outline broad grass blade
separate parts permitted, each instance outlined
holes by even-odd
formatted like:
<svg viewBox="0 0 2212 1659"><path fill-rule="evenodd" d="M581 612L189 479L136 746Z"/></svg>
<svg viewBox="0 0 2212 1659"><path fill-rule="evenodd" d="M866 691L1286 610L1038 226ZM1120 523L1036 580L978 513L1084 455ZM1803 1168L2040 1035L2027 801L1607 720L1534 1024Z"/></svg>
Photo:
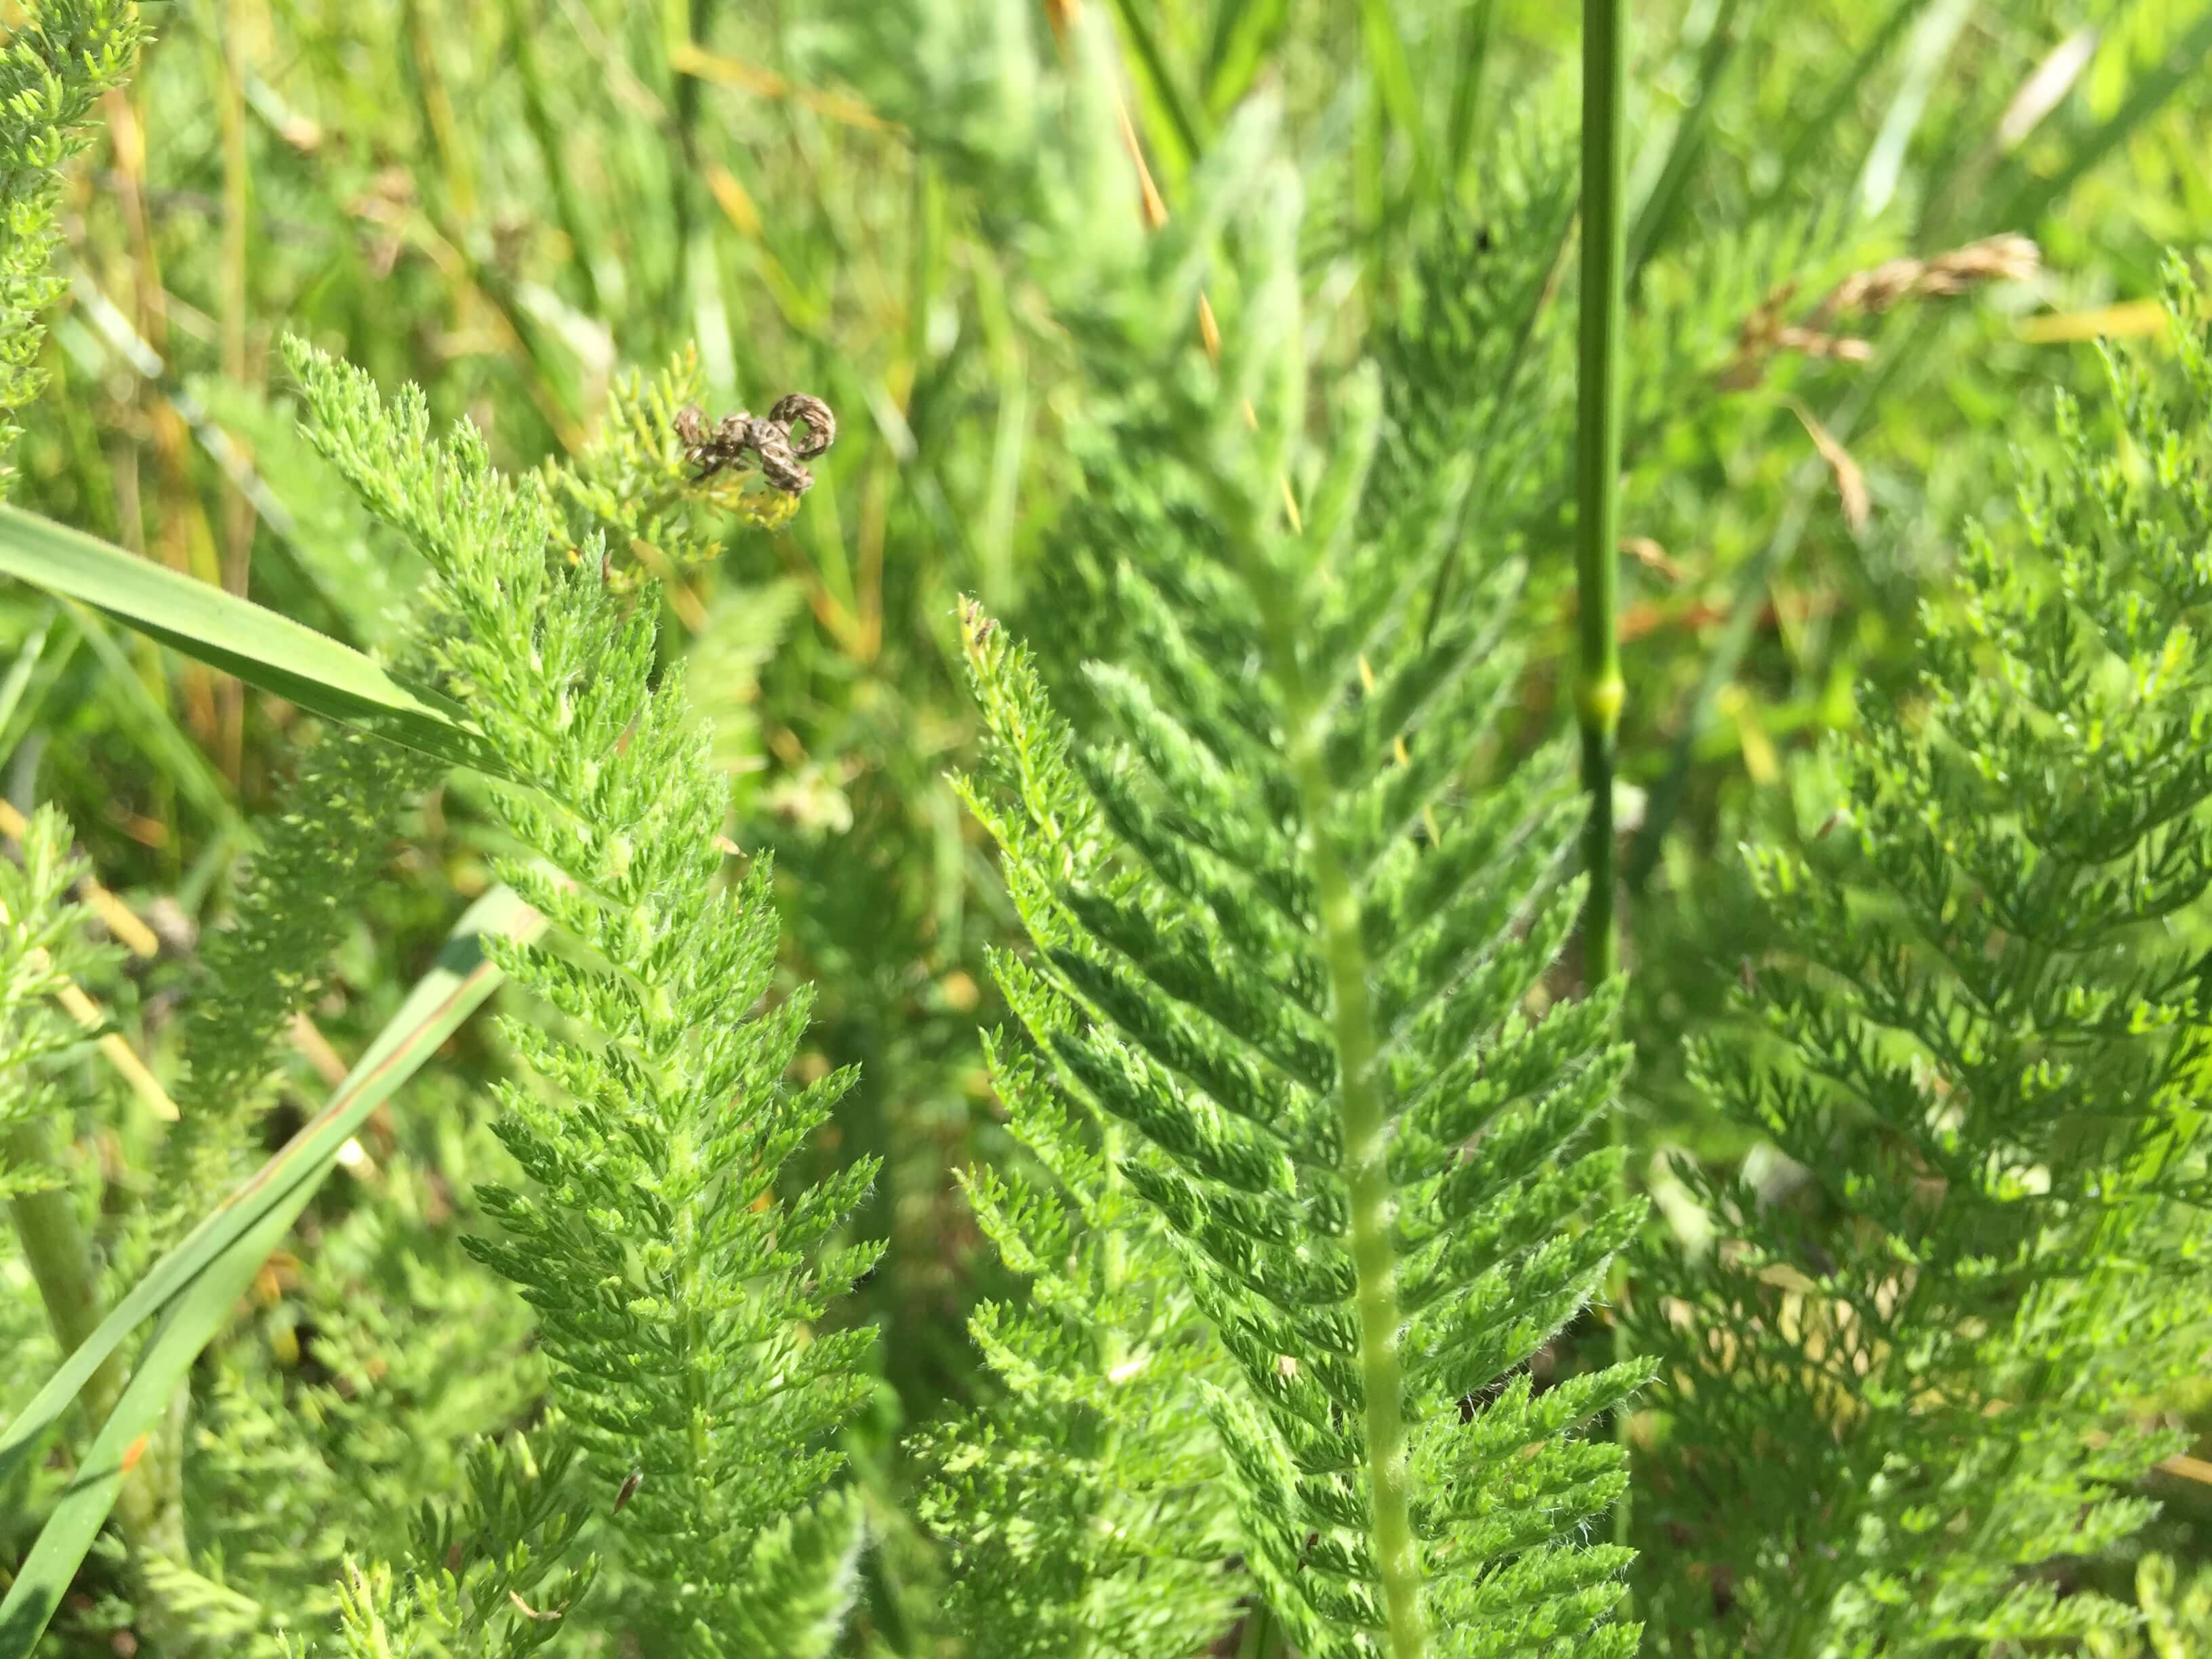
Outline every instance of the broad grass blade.
<svg viewBox="0 0 2212 1659"><path fill-rule="evenodd" d="M309 710L365 729L434 757L482 770L504 772L467 724L459 705L426 688L409 684L362 654L276 612L124 551L83 533L14 507L0 507L0 573L100 610L136 630Z"/></svg>
<svg viewBox="0 0 2212 1659"><path fill-rule="evenodd" d="M28 1659L112 1509L125 1478L187 1370L248 1288L260 1264L282 1240L315 1185L303 1181L276 1208L264 1212L222 1256L203 1271L170 1305L125 1389L41 1531L0 1609L0 1655L6 1659Z"/></svg>
<svg viewBox="0 0 2212 1659"><path fill-rule="evenodd" d="M373 1109L392 1094L495 989L503 975L483 955L478 940L489 933L530 939L544 931L544 921L510 889L501 885L482 897L461 917L433 967L318 1115L147 1273L0 1435L0 1478L37 1446L100 1364L148 1316L163 1315L123 1395L44 1528L0 1609L0 1659L25 1659L43 1632L113 1503L133 1447L163 1410L177 1382L222 1324L259 1267L326 1176L340 1148Z"/></svg>

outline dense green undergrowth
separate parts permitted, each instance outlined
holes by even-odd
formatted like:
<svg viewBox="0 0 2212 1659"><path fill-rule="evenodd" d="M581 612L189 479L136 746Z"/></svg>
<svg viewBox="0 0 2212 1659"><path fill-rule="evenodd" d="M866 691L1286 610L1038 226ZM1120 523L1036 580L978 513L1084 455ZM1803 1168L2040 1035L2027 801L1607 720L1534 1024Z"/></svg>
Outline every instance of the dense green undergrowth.
<svg viewBox="0 0 2212 1659"><path fill-rule="evenodd" d="M184 4L45 0L0 19L0 401L13 450L0 520L0 1655L1492 1656L2212 1654L2202 1476L2212 942L2212 322L2185 229L2205 200L2206 19L2164 7L1692 5L1661 19L1468 0L1391 7L839 0L816 8ZM1625 138L1619 191L1579 184Z"/></svg>

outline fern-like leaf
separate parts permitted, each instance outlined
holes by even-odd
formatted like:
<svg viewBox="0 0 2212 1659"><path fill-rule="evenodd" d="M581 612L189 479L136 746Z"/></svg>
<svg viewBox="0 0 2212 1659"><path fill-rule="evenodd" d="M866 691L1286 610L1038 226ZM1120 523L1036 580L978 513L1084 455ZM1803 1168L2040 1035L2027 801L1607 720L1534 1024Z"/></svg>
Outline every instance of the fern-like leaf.
<svg viewBox="0 0 2212 1659"><path fill-rule="evenodd" d="M2092 437L2071 403L2060 403L2063 468L2027 483L2012 532L1970 532L1955 602L1927 611L1918 703L1868 706L1840 761L1850 837L1753 860L1788 955L1744 968L1764 1042L1704 1041L1693 1060L1711 1098L1785 1154L1803 1184L1780 1202L1694 1169L1685 1174L1720 1224L1723 1243L1710 1263L1651 1259L1638 1334L1666 1366L1673 1433L1645 1517L1690 1540L1700 1572L1654 1576L1652 1609L1685 1633L1712 1622L1714 1584L1728 1586L1720 1631L1764 1654L1960 1653L2122 1628L2126 1609L2029 1576L2055 1556L2096 1555L2133 1534L2151 1512L2135 1481L2179 1442L2127 1407L2201 1364L2208 1340L2197 1216L2207 1197L2201 1107L2212 1042L2204 957L2176 935L2212 891L2212 769L2203 744L2212 677L2199 640L2212 597L2212 491L2206 483L2212 365L2204 320L2185 284L2178 317L2183 392L2170 402L2114 363L2126 460Z"/></svg>
<svg viewBox="0 0 2212 1659"><path fill-rule="evenodd" d="M1091 1206L1124 1182L1138 1214L1085 1213L1084 1229L1121 1233L1132 1256L1169 1255L1225 1359L1193 1370L1229 1475L1218 1498L1258 1593L1304 1654L1626 1653L1635 1628L1607 1622L1625 1553L1573 1540L1620 1487L1618 1455L1571 1431L1626 1397L1638 1374L1616 1369L1536 1395L1521 1368L1594 1294L1635 1215L1607 1206L1614 1157L1588 1136L1626 1061L1609 1037L1610 994L1531 1019L1523 1006L1571 927L1581 886L1563 876L1578 820L1552 755L1472 808L1454 798L1515 671L1498 623L1516 584L1510 562L1485 573L1479 597L1431 629L1420 583L1371 581L1376 564L1434 573L1468 483L1463 467L1419 479L1403 504L1361 523L1380 412L1376 377L1359 374L1338 392L1330 447L1310 470L1280 412L1304 408L1304 356L1288 254L1295 195L1275 173L1236 228L1249 261L1246 309L1224 325L1222 376L1207 401L1164 409L1182 443L1141 450L1153 491L1194 525L1171 562L1115 573L1131 649L1089 676L1100 729L1078 736L1049 714L1024 655L973 606L963 625L1005 787L969 789L1006 853L1009 883L1038 951L1001 979L1064 1107L1017 1109L1016 1128ZM1066 1231L1048 1214L1018 1238L1030 1256ZM1305 509L1285 518L1284 477L1305 478ZM1091 1136L1033 1126L1090 1121Z"/></svg>
<svg viewBox="0 0 2212 1659"><path fill-rule="evenodd" d="M58 168L87 140L88 118L103 94L125 83L135 63L142 36L139 10L132 0L37 0L0 41L0 492L13 477L9 460L21 430L11 417L37 396L45 381L37 364L45 336L39 315L62 290L50 264L59 234L54 221L59 188Z"/></svg>
<svg viewBox="0 0 2212 1659"><path fill-rule="evenodd" d="M574 949L495 946L501 966L558 1018L503 1022L507 1038L544 1085L503 1085L501 1135L535 1187L478 1189L506 1236L471 1241L474 1254L520 1285L537 1310L558 1398L591 1464L609 1485L642 1471L623 1517L631 1567L658 1588L650 1621L690 1653L815 1652L851 1597L859 1509L827 1488L842 1460L829 1437L865 1398L867 1330L816 1332L815 1322L875 1257L874 1247L829 1245L873 1176L864 1161L808 1189L782 1193L777 1177L850 1082L842 1072L794 1090L783 1080L808 1016L805 994L771 998L775 933L766 860L732 884L720 851L727 790L684 703L680 669L654 680L653 606L609 591L595 535L572 557L543 493L496 473L471 427L434 442L423 398L410 387L388 406L365 377L294 342L289 356L315 419L313 439L376 514L407 534L431 566L438 665L524 787L497 790L502 825L528 855L501 861L501 875L559 927Z"/></svg>

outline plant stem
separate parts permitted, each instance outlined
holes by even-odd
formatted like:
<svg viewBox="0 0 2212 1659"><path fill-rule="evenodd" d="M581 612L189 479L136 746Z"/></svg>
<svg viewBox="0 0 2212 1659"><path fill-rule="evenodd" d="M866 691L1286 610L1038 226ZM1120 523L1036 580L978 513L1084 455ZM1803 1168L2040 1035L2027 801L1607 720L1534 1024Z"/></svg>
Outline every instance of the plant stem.
<svg viewBox="0 0 2212 1659"><path fill-rule="evenodd" d="M1579 661L1575 696L1581 729L1583 782L1590 795L1586 860L1590 886L1582 928L1584 988L1592 990L1619 972L1613 798L1618 730L1626 689L1620 672L1617 629L1619 519L1626 226L1624 128L1626 0L1585 0L1582 127L1582 222L1577 469ZM1617 1109L1611 1118L1613 1145L1624 1153L1613 1199L1626 1203L1626 1122ZM1632 1501L1626 1487L1614 1511L1615 1540L1626 1543L1632 1528ZM1615 1361L1629 1358L1628 1333L1617 1319L1613 1326ZM1629 1413L1616 1413L1614 1433L1626 1452ZM1611 1288L1616 1306L1625 1285L1617 1263Z"/></svg>
<svg viewBox="0 0 2212 1659"><path fill-rule="evenodd" d="M58 1188L15 1195L9 1202L10 1217L62 1354L71 1353L93 1334L103 1316L88 1243L80 1225L70 1194ZM1 1139L8 1164L23 1169L52 1168L57 1161L47 1124L39 1118L15 1123ZM104 1421L125 1385L127 1375L119 1353L112 1353L100 1364L79 1396L92 1430Z"/></svg>
<svg viewBox="0 0 2212 1659"><path fill-rule="evenodd" d="M1275 1649L1273 1620L1269 1607L1264 1600L1256 1600L1247 1615L1237 1659L1270 1659Z"/></svg>
<svg viewBox="0 0 2212 1659"><path fill-rule="evenodd" d="M67 1189L48 1188L13 1197L9 1205L11 1219L60 1350L66 1357L94 1335L104 1316L91 1248ZM182 1561L185 1555L181 1486L182 1449L189 1389L179 1389L169 1411L148 1437L144 1453L124 1480L115 1503L116 1519L136 1556L159 1555ZM128 1370L119 1351L110 1352L93 1372L78 1396L87 1423L87 1444L106 1421L128 1384ZM18 1121L0 1136L7 1163L21 1168L53 1168L58 1161L49 1126L43 1119ZM140 1620L164 1637L164 1651L183 1655L201 1650L192 1630L142 1584Z"/></svg>
<svg viewBox="0 0 2212 1659"><path fill-rule="evenodd" d="M1094 1577L1085 1585L1082 1598L1083 1609L1068 1651L1068 1659L1088 1659L1097 1650L1096 1608L1109 1588L1102 1577ZM1102 1243L1099 1284L1106 1299L1119 1296L1127 1279L1127 1238L1119 1226L1106 1230ZM1118 1123L1102 1124L1101 1149L1109 1200L1118 1203L1127 1179L1123 1170L1127 1133ZM1096 1334L1096 1358L1100 1376L1111 1378L1126 1357L1121 1328L1110 1322L1103 1322ZM1098 1467L1109 1470L1116 1467L1119 1452L1119 1419L1109 1415L1097 1447Z"/></svg>
<svg viewBox="0 0 2212 1659"><path fill-rule="evenodd" d="M1392 1659L1421 1659L1427 1648L1421 1603L1421 1572L1412 1530L1405 1441L1392 1188L1387 1164L1388 1119L1370 1066L1376 1048L1358 902L1348 876L1323 830L1329 795L1325 764L1315 741L1300 742L1294 763L1314 842L1311 858L1332 990L1333 1023L1340 1067L1339 1103L1343 1139L1343 1171L1350 1195L1350 1231L1356 1279L1373 1540ZM1296 727L1310 733L1318 724L1301 708Z"/></svg>
<svg viewBox="0 0 2212 1659"><path fill-rule="evenodd" d="M1582 222L1577 477L1579 662L1575 699L1582 732L1583 778L1591 797L1587 848L1590 889L1583 930L1585 985L1593 988L1617 972L1612 790L1620 714L1625 697L1617 643L1619 511L1625 243L1623 112L1626 0L1585 0L1582 138Z"/></svg>
<svg viewBox="0 0 2212 1659"><path fill-rule="evenodd" d="M1292 737L1289 755L1310 838L1308 852L1330 987L1331 1023L1338 1060L1343 1173L1350 1199L1350 1237L1355 1274L1373 1552L1379 1575L1389 1659L1422 1659L1429 1652L1423 1602L1423 1571L1411 1522L1391 1182L1388 1166L1389 1115L1371 1066L1377 1045L1358 899L1341 856L1326 832L1334 793L1318 737L1322 724L1296 648L1300 624L1283 583L1257 567L1246 574L1266 627L1270 669L1280 690Z"/></svg>

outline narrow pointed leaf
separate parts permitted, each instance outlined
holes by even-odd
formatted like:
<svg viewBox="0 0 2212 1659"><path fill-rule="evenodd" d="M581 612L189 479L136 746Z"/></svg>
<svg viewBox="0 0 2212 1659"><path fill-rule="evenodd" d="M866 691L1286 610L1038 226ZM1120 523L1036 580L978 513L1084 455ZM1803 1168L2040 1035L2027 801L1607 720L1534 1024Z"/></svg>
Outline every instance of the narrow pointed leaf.
<svg viewBox="0 0 2212 1659"><path fill-rule="evenodd" d="M112 1507L123 1481L191 1365L246 1292L259 1267L285 1235L317 1183L301 1180L272 1208L264 1209L231 1247L198 1275L169 1306L131 1379L40 1533L0 1608L0 1659L28 1659Z"/></svg>
<svg viewBox="0 0 2212 1659"><path fill-rule="evenodd" d="M437 758L483 770L501 770L468 724L458 704L427 688L410 684L363 654L274 611L30 513L0 505L0 573L92 606L150 638L317 714L354 725Z"/></svg>
<svg viewBox="0 0 2212 1659"><path fill-rule="evenodd" d="M125 1450L161 1411L173 1386L218 1328L246 1283L326 1176L341 1146L374 1109L389 1097L495 989L504 975L484 955L479 940L489 933L532 939L544 921L510 889L501 885L480 898L458 922L438 959L316 1117L150 1270L0 1434L0 1478L34 1449L99 1366L143 1320L159 1312L166 1316L140 1358L131 1384L48 1522L0 1610L0 1659L21 1659L35 1643L113 1502Z"/></svg>

